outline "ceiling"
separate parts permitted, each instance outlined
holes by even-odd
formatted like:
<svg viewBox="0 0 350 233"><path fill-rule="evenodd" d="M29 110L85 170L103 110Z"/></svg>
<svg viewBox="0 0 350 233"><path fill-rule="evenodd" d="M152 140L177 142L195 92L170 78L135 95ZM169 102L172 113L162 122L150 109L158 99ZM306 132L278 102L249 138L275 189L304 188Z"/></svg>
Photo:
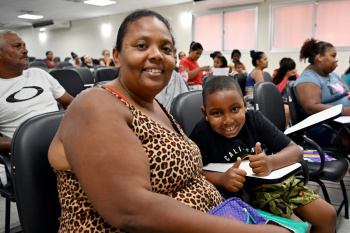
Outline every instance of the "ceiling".
<svg viewBox="0 0 350 233"><path fill-rule="evenodd" d="M142 8L151 8L169 6L183 3L192 2L192 0L114 0L118 3L111 5L102 7L84 4L84 0L0 0L0 28L14 28L27 27L33 25L31 24L49 20L62 20L71 21L116 14L126 12ZM20 19L17 16L25 13L43 15L44 18L37 20Z"/></svg>

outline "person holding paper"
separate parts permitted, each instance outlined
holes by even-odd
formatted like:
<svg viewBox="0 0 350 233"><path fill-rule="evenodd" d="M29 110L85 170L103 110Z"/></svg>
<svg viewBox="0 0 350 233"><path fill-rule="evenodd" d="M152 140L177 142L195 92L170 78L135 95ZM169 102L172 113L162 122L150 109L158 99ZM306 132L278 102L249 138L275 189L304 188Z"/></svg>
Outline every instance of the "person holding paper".
<svg viewBox="0 0 350 233"><path fill-rule="evenodd" d="M336 213L333 207L308 188L304 186L302 182L293 176L281 183L256 187L252 184L245 184L245 171L239 169L240 159L249 159L252 170L258 176L266 176L272 171L300 161L302 157L302 152L296 144L279 130L258 111L247 110L247 102L241 91L239 84L233 79L229 79L225 77L218 77L208 81L203 90L203 103L202 110L204 117L195 127L190 137L197 144L200 149L204 165L211 163L238 163L224 173L203 171L203 176L217 187L223 188L231 192L236 192L244 186L251 194L252 205L256 208L287 218L298 219L294 212L311 224L311 232L334 232L336 223ZM267 156L265 152L267 150L274 154Z"/></svg>
<svg viewBox="0 0 350 233"><path fill-rule="evenodd" d="M310 38L305 41L300 51L300 60L308 60L309 64L294 84L294 91L297 97L298 102L305 117L327 109L338 104L342 104L344 108L343 115L350 116L350 91L349 87L334 71L337 66L338 59L336 58L337 52L333 45L324 41L319 41L313 38ZM337 144L338 142L336 134L332 131L321 126L315 127L310 130L310 137L318 142L330 144ZM340 127L336 127L340 134L343 146L350 146L350 140L344 129Z"/></svg>

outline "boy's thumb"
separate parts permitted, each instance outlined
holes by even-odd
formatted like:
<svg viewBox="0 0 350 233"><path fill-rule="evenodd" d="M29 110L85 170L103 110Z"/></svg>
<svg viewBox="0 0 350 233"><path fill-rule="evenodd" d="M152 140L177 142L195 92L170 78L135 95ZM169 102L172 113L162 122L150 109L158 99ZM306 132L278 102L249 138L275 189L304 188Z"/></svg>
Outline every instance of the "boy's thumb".
<svg viewBox="0 0 350 233"><path fill-rule="evenodd" d="M260 142L257 142L255 148L256 154L258 154L262 153L261 144Z"/></svg>
<svg viewBox="0 0 350 233"><path fill-rule="evenodd" d="M236 162L237 163L233 164L232 168L239 168L239 167L241 163L241 159L242 158L238 157Z"/></svg>

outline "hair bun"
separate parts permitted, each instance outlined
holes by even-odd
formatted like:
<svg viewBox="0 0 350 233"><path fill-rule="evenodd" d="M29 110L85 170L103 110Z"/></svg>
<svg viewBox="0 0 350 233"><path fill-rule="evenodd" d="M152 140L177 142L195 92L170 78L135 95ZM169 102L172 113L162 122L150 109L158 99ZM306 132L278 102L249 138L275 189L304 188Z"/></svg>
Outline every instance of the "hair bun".
<svg viewBox="0 0 350 233"><path fill-rule="evenodd" d="M250 55L253 59L255 55L255 51L253 50L250 51Z"/></svg>

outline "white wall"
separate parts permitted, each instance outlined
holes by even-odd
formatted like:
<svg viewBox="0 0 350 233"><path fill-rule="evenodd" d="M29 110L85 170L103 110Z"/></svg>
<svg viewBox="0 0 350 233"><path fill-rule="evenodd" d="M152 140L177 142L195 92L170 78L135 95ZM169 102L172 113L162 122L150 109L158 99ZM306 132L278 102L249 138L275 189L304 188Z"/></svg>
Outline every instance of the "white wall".
<svg viewBox="0 0 350 233"><path fill-rule="evenodd" d="M98 58L102 57L101 52L104 49L112 50L117 35L117 31L122 21L128 13L114 15L97 18L75 21L72 22L70 29L63 29L52 31L46 31L47 37L45 43L39 40L40 32L36 29L29 28L17 30L27 44L29 51L29 55L39 58L44 58L46 50L53 50L54 56L58 56L62 59L68 56L73 51L80 56L87 54L94 58ZM153 9L169 19L172 26L175 39L178 51L185 51L188 55L189 46L192 40L192 24L191 19L184 23L182 19L183 13L196 13L208 10L200 8L191 3L187 3L169 7L155 8ZM256 50L265 52L269 59L269 67L265 70L271 73L278 67L279 60L283 57L290 57L295 60L299 74L309 64L299 62L298 52L286 53L273 53L269 52L269 12L271 3L277 3L286 0L268 0L264 3L258 4L258 46ZM350 51L342 51L337 54L339 62L338 68L335 70L340 76L348 68ZM243 53L241 60L246 66L249 73L253 68L249 53ZM101 31L101 25L104 23L110 23L112 27L112 31L109 36L103 37ZM211 65L214 63L207 53L203 55L198 61L200 65ZM224 53L225 57L230 61L230 53Z"/></svg>

